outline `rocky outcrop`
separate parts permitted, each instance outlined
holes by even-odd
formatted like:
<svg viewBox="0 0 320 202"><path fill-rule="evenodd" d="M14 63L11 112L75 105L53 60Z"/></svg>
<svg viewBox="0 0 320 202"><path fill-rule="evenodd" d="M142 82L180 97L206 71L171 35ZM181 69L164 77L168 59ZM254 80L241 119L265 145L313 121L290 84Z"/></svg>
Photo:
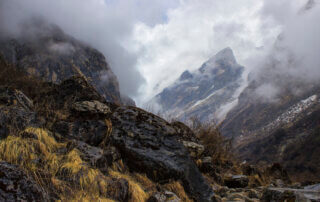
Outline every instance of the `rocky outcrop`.
<svg viewBox="0 0 320 202"><path fill-rule="evenodd" d="M123 104L123 105L128 106L136 106L136 104L134 100L128 96L124 95L121 94L121 100Z"/></svg>
<svg viewBox="0 0 320 202"><path fill-rule="evenodd" d="M262 200L263 201L306 201L315 202L320 200L320 189L319 185L311 185L313 186L309 186L302 188L304 189L283 188L275 188L269 187L271 188L266 188L263 193Z"/></svg>
<svg viewBox="0 0 320 202"><path fill-rule="evenodd" d="M154 115L137 108L131 107L120 107L113 113L112 117L113 129L111 138L113 143L120 151L123 157L127 162L129 167L134 170L142 172L142 170L151 178L159 182L170 179L181 179L187 192L195 199L199 201L210 201L213 193L210 187L204 179L196 166L189 156L188 152L185 148L177 139L175 129L168 123L162 119Z"/></svg>
<svg viewBox="0 0 320 202"><path fill-rule="evenodd" d="M15 165L12 165L2 161L0 164L0 201L31 201L29 202L51 201L44 191L34 180L27 176L27 174Z"/></svg>
<svg viewBox="0 0 320 202"><path fill-rule="evenodd" d="M118 80L107 63L104 56L98 51L64 33L59 27L40 20L36 20L28 24L28 31L23 37L12 39L0 39L0 54L8 64L12 64L19 69L24 71L31 75L33 75L50 82L59 83L73 76L85 76L88 80L106 100L120 104L121 102ZM33 30L36 33L28 33Z"/></svg>
<svg viewBox="0 0 320 202"><path fill-rule="evenodd" d="M80 153L81 159L89 163L92 167L96 167L97 168L105 174L107 174L108 168L114 162L117 160L121 159L121 157L119 153L116 148L112 147L112 146L102 149L98 147L91 146L88 144L84 142L73 140L67 145L67 149L70 151L74 149L76 149L81 152Z"/></svg>
<svg viewBox="0 0 320 202"><path fill-rule="evenodd" d="M100 102L95 100L93 101L87 101L77 102L72 105L72 109L76 112L80 113L97 114L101 114L106 115L111 114L111 111L109 107L104 104L103 104Z"/></svg>
<svg viewBox="0 0 320 202"><path fill-rule="evenodd" d="M22 108L26 110L32 110L34 106L32 100L29 99L25 94L18 90L13 89L6 87L0 87L0 106L10 106L14 105Z"/></svg>
<svg viewBox="0 0 320 202"><path fill-rule="evenodd" d="M32 101L28 97L24 95L21 91L5 87L0 87L0 138L5 138L9 134L15 134L16 131L22 130L28 126L33 126L37 125L38 126L42 125L41 121L38 118L36 114L32 110L34 106Z"/></svg>
<svg viewBox="0 0 320 202"><path fill-rule="evenodd" d="M136 107L120 106L106 102L102 96L82 77L74 77L64 81L59 85L50 85L46 87L34 101L41 108L38 111L45 121L45 125L52 133L57 140L63 142L69 142L65 150L70 151L75 149L80 152L80 157L90 165L97 168L108 176L108 168L116 161L121 159L130 170L144 173L153 180L160 183L172 180L181 180L184 187L191 197L198 201L210 201L213 195L213 191L208 183L203 177L182 142L188 140L193 140L191 133L189 138L182 136L189 130L186 126L180 130L176 130L179 126L174 127L163 119ZM202 150L202 146L192 142L189 142L191 146L198 145ZM51 111L48 114L44 113L43 109Z"/></svg>
<svg viewBox="0 0 320 202"><path fill-rule="evenodd" d="M164 191L166 192L157 192L152 194L147 201L148 202L180 202L181 200L180 198L176 196L177 195L173 193L168 191Z"/></svg>
<svg viewBox="0 0 320 202"><path fill-rule="evenodd" d="M51 108L55 110L63 110L68 111L72 110L74 106L85 101L86 105L87 111L90 110L88 104L89 103L94 105L90 106L92 111L95 106L94 102L95 103L106 103L105 99L101 96L97 90L89 83L85 77L79 76L75 76L63 81L58 85L53 85L43 92L36 98L36 102L40 104ZM101 104L98 105L101 106Z"/></svg>
<svg viewBox="0 0 320 202"><path fill-rule="evenodd" d="M129 185L127 180L120 178L122 179L110 179L106 188L107 190L107 195L111 198L117 201L128 201L129 195Z"/></svg>
<svg viewBox="0 0 320 202"><path fill-rule="evenodd" d="M176 130L178 137L177 135L179 142L186 141L192 142L199 143L199 140L191 129L183 123L178 121L175 121L171 123L172 127Z"/></svg>
<svg viewBox="0 0 320 202"><path fill-rule="evenodd" d="M201 156L205 149L203 145L195 143L196 142L182 141L183 145L187 148L189 152L191 157L195 158L199 157L197 158L201 157Z"/></svg>

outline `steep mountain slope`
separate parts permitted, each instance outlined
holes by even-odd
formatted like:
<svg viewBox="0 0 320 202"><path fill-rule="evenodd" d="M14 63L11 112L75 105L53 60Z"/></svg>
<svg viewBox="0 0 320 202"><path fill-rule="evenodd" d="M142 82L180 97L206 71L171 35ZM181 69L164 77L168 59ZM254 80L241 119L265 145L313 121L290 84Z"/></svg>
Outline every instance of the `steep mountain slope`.
<svg viewBox="0 0 320 202"><path fill-rule="evenodd" d="M112 102L121 103L118 80L107 63L104 56L101 53L87 45L67 35L57 26L39 20L35 20L25 25L25 30L22 36L11 38L6 37L0 38L0 54L7 63L25 71L30 74L46 80L58 83L74 75L84 75L107 100Z"/></svg>
<svg viewBox="0 0 320 202"><path fill-rule="evenodd" d="M202 121L208 121L215 118L215 119L220 118L224 115L223 106L231 105L236 99L234 95L241 85L242 80L241 76L244 68L237 63L232 51L230 48L226 48L215 55L202 65L197 71L193 72L185 71L175 83L166 88L151 101L150 104L155 103L159 104L162 108L162 112L168 115L181 120L187 120L192 117L197 117Z"/></svg>
<svg viewBox="0 0 320 202"><path fill-rule="evenodd" d="M291 174L301 180L309 178L309 179L320 180L318 176L320 175L318 149L320 144L318 140L319 136L320 117L318 116L320 107L320 85L315 83L313 84L298 84L294 82L282 90L278 97L271 101L263 101L257 96L257 92L262 84L256 81L252 81L239 97L239 104L233 109L228 114L221 126L221 131L223 135L234 138L235 145L237 152L242 159L252 162L282 162ZM301 90L295 92L291 90L294 85L298 85ZM269 82L271 78L277 84L277 77L270 77ZM261 93L269 93L266 91ZM265 83L268 79L263 81Z"/></svg>

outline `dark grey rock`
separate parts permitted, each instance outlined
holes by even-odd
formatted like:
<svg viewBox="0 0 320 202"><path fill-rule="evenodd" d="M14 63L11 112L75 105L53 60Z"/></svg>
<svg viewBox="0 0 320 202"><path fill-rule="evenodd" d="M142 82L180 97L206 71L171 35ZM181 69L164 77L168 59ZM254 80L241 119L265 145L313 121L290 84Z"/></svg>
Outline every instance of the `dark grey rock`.
<svg viewBox="0 0 320 202"><path fill-rule="evenodd" d="M18 90L13 89L6 87L0 87L0 106L11 106L13 105L21 107L26 110L32 110L34 106L32 100L28 98L25 94Z"/></svg>
<svg viewBox="0 0 320 202"><path fill-rule="evenodd" d="M25 172L18 167L14 165L9 164L5 162L0 162L0 201L11 202L19 201L38 202L49 201L48 195L41 188L33 179L27 176Z"/></svg>
<svg viewBox="0 0 320 202"><path fill-rule="evenodd" d="M87 101L77 102L72 105L72 109L76 111L77 112L91 114L100 114L107 115L111 113L111 112L110 108L106 105L98 101L94 100L92 101Z"/></svg>
<svg viewBox="0 0 320 202"><path fill-rule="evenodd" d="M234 176L226 177L224 180L224 185L230 188L244 188L248 186L249 180L247 176L243 175L232 175Z"/></svg>
<svg viewBox="0 0 320 202"><path fill-rule="evenodd" d="M112 142L119 150L130 168L131 169L141 172L145 172L147 176L158 182L170 179L180 179L183 183L184 188L192 197L198 201L211 201L213 194L213 190L205 180L193 161L191 159L186 149L177 139L176 130L168 123L164 120L143 110L133 107L119 107L112 115L113 130L111 136Z"/></svg>
<svg viewBox="0 0 320 202"><path fill-rule="evenodd" d="M157 192L152 194L147 201L148 202L180 202L181 200L177 195L172 192L166 191L162 192Z"/></svg>
<svg viewBox="0 0 320 202"><path fill-rule="evenodd" d="M81 153L80 155L82 160L86 161L87 162L92 166L98 168L102 173L107 174L108 168L113 162L119 159L120 159L120 155L115 147L110 146L103 149L102 149L98 147L91 146L84 142L73 140L67 146L68 149L71 150L75 148L79 150Z"/></svg>
<svg viewBox="0 0 320 202"><path fill-rule="evenodd" d="M267 202L274 201L274 202L281 201L296 201L296 196L292 190L286 190L278 189L268 188L266 189L265 189L262 196L261 201Z"/></svg>
<svg viewBox="0 0 320 202"><path fill-rule="evenodd" d="M18 131L24 130L28 126L35 126L40 127L43 123L38 117L36 113L32 111L33 107L33 103L31 99L30 99L20 91L6 87L0 87L0 138L4 138L8 136L9 133L13 135Z"/></svg>
<svg viewBox="0 0 320 202"><path fill-rule="evenodd" d="M53 127L53 131L60 133L63 137L69 139L73 139L85 142L93 146L98 146L107 137L108 126L107 126L105 121L99 120L85 120L81 121L69 122L62 121L56 122Z"/></svg>
<svg viewBox="0 0 320 202"><path fill-rule="evenodd" d="M107 197L110 198L114 199L114 200L123 202L128 201L129 195L129 184L127 180L122 178L118 179L113 179L115 178L111 179L110 179L107 184Z"/></svg>
<svg viewBox="0 0 320 202"><path fill-rule="evenodd" d="M315 184L317 185L312 185L308 186L303 189L282 188L275 188L269 187L271 188L266 188L263 192L262 200L265 201L283 201L287 200L306 202L316 202L320 201L320 188L319 184Z"/></svg>

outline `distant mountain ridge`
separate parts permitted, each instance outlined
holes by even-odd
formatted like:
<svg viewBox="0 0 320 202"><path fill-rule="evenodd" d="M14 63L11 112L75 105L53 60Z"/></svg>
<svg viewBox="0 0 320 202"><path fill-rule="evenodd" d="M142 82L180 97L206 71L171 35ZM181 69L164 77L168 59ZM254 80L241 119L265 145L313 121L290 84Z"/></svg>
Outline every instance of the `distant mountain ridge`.
<svg viewBox="0 0 320 202"><path fill-rule="evenodd" d="M189 118L196 117L203 121L208 121L223 116L223 112L219 111L226 103L229 104L235 101L234 94L241 85L244 67L238 64L231 48L225 48L207 61L197 70L193 72L186 71L182 73L178 80L173 84L166 88L152 99L149 103L152 109L152 104L155 103L160 105L164 114L178 119L184 121L188 120Z"/></svg>
<svg viewBox="0 0 320 202"><path fill-rule="evenodd" d="M10 38L6 37L0 38L0 55L5 61L30 74L51 82L58 83L75 75L79 75L83 76L96 88L99 93L105 97L107 101L118 103L122 103L119 88L119 84L116 76L112 71L103 54L86 44L77 40L63 32L58 26L44 22L41 20L35 20L26 25L26 30L23 36Z"/></svg>

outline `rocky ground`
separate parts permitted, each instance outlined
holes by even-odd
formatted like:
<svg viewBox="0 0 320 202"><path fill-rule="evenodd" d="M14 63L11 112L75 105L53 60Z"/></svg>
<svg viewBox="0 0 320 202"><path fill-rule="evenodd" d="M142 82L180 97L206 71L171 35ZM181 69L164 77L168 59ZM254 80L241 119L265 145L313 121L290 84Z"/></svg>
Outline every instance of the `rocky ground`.
<svg viewBox="0 0 320 202"><path fill-rule="evenodd" d="M170 123L157 116L135 107L127 107L109 103L88 83L84 77L74 77L59 84L43 83L42 90L35 93L30 97L20 90L9 86L0 86L0 134L1 138L0 147L0 200L5 201L50 201L54 200L73 201L204 201L316 201L320 199L319 193L320 185L304 186L292 183L284 169L279 164L263 167L252 166L245 163L241 164L227 159L219 162L213 158L203 142L199 140L190 128L179 122Z"/></svg>

